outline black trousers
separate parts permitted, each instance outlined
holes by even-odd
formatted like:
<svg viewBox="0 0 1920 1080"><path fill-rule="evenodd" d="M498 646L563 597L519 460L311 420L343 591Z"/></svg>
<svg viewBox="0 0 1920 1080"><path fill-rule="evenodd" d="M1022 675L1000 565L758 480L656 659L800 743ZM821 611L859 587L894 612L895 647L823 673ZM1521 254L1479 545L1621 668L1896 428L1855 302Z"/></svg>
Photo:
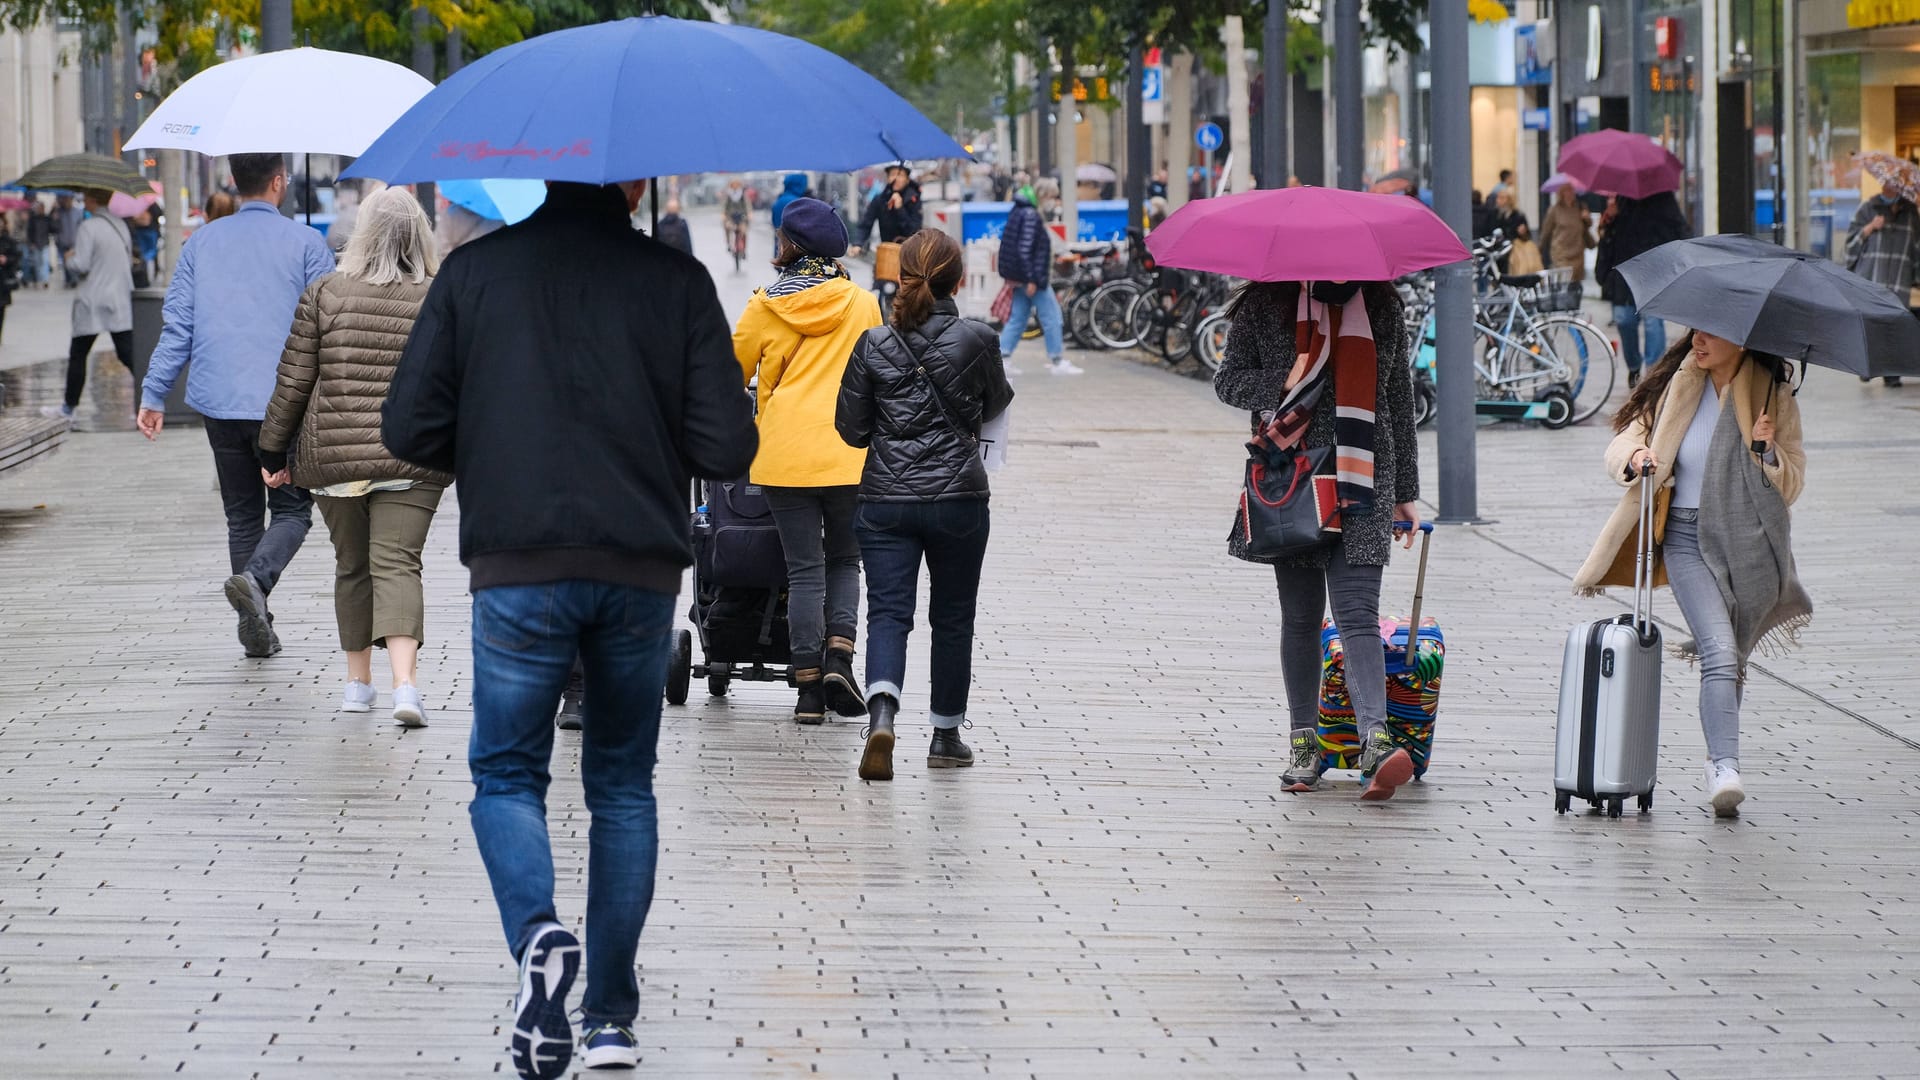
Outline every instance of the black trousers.
<svg viewBox="0 0 1920 1080"><path fill-rule="evenodd" d="M70 412L79 405L87 377L91 350L98 337L98 333L75 336L71 339L64 402ZM110 336L117 357L130 373L134 373L132 331L112 332ZM138 388L136 387L136 402L138 399Z"/></svg>
<svg viewBox="0 0 1920 1080"><path fill-rule="evenodd" d="M313 503L310 493L289 484L272 490L265 485L256 444L262 421L206 419L204 424L213 455L228 528L231 573L251 573L263 591L270 594L283 571L300 548L311 526Z"/></svg>

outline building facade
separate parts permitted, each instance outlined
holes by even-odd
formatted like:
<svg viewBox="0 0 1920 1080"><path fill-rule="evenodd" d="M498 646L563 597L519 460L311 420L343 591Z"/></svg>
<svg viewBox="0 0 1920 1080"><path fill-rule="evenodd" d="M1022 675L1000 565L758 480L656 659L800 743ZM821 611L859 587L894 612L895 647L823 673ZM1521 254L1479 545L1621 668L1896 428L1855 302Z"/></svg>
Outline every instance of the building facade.
<svg viewBox="0 0 1920 1080"><path fill-rule="evenodd" d="M40 160L84 149L81 84L81 33L61 30L48 23L24 31L0 29L0 184L9 183Z"/></svg>

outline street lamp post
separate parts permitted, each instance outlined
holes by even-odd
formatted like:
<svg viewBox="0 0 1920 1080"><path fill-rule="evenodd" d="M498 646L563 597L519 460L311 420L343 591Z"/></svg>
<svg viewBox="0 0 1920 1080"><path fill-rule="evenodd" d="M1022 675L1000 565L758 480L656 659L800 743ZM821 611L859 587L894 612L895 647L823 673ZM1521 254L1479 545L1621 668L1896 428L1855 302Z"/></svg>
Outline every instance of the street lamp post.
<svg viewBox="0 0 1920 1080"><path fill-rule="evenodd" d="M1126 138L1126 159L1125 192L1128 211L1127 228L1143 228L1147 178L1151 156L1144 116L1143 82L1144 78L1144 44L1136 37L1129 48L1129 76L1125 112Z"/></svg>
<svg viewBox="0 0 1920 1080"><path fill-rule="evenodd" d="M1362 64L1361 0L1337 0L1335 11L1335 112L1337 187L1353 190L1361 189L1364 164L1364 98Z"/></svg>
<svg viewBox="0 0 1920 1080"><path fill-rule="evenodd" d="M1262 45L1264 138L1263 171L1266 188L1285 188L1291 173L1291 147L1288 85L1291 75L1287 60L1288 6L1285 0L1268 0Z"/></svg>
<svg viewBox="0 0 1920 1080"><path fill-rule="evenodd" d="M261 0L261 48L263 52L278 51L292 48L292 0Z"/></svg>
<svg viewBox="0 0 1920 1080"><path fill-rule="evenodd" d="M1459 261L1436 270L1435 327L1438 372L1437 432L1440 521L1467 524L1478 519L1477 492L1475 381L1472 352L1472 284L1468 264ZM1471 179L1469 155L1453 151L1471 145L1467 0L1430 0L1432 146L1445 150L1431 155L1435 210L1466 244L1471 242Z"/></svg>

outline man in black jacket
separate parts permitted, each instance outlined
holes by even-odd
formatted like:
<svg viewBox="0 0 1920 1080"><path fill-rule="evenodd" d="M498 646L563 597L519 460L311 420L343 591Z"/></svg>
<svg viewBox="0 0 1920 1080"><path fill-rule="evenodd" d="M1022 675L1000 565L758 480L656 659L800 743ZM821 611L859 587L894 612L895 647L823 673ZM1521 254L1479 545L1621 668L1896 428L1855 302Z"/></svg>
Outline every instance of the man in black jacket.
<svg viewBox="0 0 1920 1080"><path fill-rule="evenodd" d="M905 163L897 163L887 168L887 184L874 195L854 231L848 254L857 256L877 225L881 243L902 242L922 228L921 190Z"/></svg>
<svg viewBox="0 0 1920 1080"><path fill-rule="evenodd" d="M639 1004L633 959L652 896L658 839L652 777L676 594L692 557L687 512L690 476L735 479L752 464L758 439L731 346L731 330L703 265L630 228L645 182L606 186L551 182L546 204L524 223L471 242L448 258L421 308L383 410L383 442L401 460L456 473L461 504L460 557L470 570L473 599L474 723L469 755L475 789L471 819L521 979L511 1051L523 1077L558 1077L574 1051L566 998L582 962L580 942L558 922L545 809L553 710L577 651L594 692L586 700L581 776L592 815L583 1044L587 1067L632 1067L636 1057L631 1027Z"/></svg>
<svg viewBox="0 0 1920 1080"><path fill-rule="evenodd" d="M1609 200L1601 221L1596 256L1596 275L1604 299L1612 305L1614 322L1620 338L1621 354L1627 368L1629 388L1637 385L1644 364L1658 363L1666 349L1665 321L1657 317L1641 319L1630 287L1613 271L1617 266L1637 256L1669 242L1690 236L1692 231L1673 193L1668 192L1637 199L1619 195Z"/></svg>

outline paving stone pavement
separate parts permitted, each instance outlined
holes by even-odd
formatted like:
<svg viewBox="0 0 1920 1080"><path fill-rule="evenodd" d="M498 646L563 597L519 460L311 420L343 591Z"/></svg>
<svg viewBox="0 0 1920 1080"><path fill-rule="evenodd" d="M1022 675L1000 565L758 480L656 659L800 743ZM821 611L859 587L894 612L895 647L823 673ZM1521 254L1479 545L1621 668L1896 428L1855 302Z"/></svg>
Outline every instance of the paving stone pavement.
<svg viewBox="0 0 1920 1080"><path fill-rule="evenodd" d="M1433 772L1388 804L1359 804L1350 778L1308 797L1276 791L1284 751L1270 575L1223 555L1244 426L1202 383L1110 356L1081 356L1082 378L1021 377L1011 467L998 477L973 700L975 769L930 772L912 752L924 736L924 652L915 653L895 783L856 780L857 723L795 728L785 690L753 685L666 711L658 776L663 842L658 897L641 950L643 1075L681 1077L1481 1075L1920 1076L1920 731L1910 655L1918 572L1903 550L1912 471L1914 398L1817 375L1806 390L1811 488L1798 513L1800 561L1821 611L1804 649L1752 680L1743 763L1753 797L1738 822L1715 822L1701 807L1691 673L1668 665L1660 792L1652 814L1618 820L1551 812L1551 731L1565 628L1621 605L1569 596L1566 580L1614 495L1596 463L1604 431L1481 430L1482 526L1439 531L1427 599L1451 646ZM0 485L0 1077L459 1077L502 1074L513 973L465 817L471 689L455 498L445 501L427 552L429 728L403 733L381 716L337 716L329 549L320 523L274 598L287 652L267 662L241 659L221 591L225 544L207 449L198 430L170 430L153 446L126 432L81 432L53 459ZM559 738L551 805L563 918L580 919L586 833L574 737ZM1411 589L1411 559L1389 570L1389 608Z"/></svg>

